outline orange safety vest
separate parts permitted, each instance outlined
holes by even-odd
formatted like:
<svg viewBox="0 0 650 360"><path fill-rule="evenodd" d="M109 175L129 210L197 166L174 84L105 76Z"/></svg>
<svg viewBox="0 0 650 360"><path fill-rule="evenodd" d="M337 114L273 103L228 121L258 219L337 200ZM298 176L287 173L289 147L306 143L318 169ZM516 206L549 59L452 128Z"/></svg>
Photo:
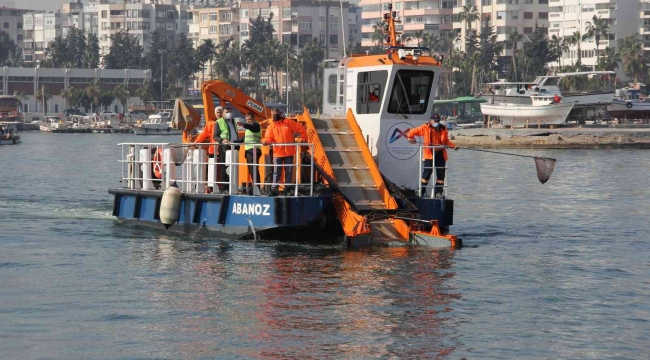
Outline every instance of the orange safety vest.
<svg viewBox="0 0 650 360"><path fill-rule="evenodd" d="M412 139L416 136L420 136L424 139L422 145L424 146L445 145L451 147L455 147L456 145L448 139L448 132L445 127L441 124L442 129L440 131L436 131L433 127L428 124L423 124L425 125L410 129L407 135L407 139ZM433 148L423 148L423 159L426 160L433 159ZM439 148L435 151L442 151L445 162L448 158L447 151L443 148Z"/></svg>
<svg viewBox="0 0 650 360"><path fill-rule="evenodd" d="M217 141L214 141L213 136L213 130L215 125L215 121L211 119L209 119L205 127L201 133L199 134L195 140L196 143L200 143L207 142L214 143ZM208 150L208 154L212 155L216 152L213 145L210 145Z"/></svg>
<svg viewBox="0 0 650 360"><path fill-rule="evenodd" d="M307 140L307 133L303 126L296 122L285 118L285 119L277 121L272 121L266 129L264 141L268 143L294 143L295 139L294 134L298 133L303 141ZM296 155L296 146L273 146L273 157L283 157Z"/></svg>

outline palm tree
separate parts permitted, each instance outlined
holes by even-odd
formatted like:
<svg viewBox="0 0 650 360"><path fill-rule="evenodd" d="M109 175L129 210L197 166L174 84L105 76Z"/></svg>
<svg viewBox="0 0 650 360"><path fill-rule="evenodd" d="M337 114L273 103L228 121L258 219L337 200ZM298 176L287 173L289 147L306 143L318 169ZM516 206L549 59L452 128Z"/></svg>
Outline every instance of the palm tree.
<svg viewBox="0 0 650 360"><path fill-rule="evenodd" d="M202 82L205 81L205 63L208 62L210 63L210 69L212 69L212 61L214 58L216 51L216 44L210 39L205 39L201 45L197 49L197 56L201 64L202 70Z"/></svg>
<svg viewBox="0 0 650 360"><path fill-rule="evenodd" d="M68 87L61 90L60 95L65 101L66 107L66 108L70 108L74 95L74 88L72 87Z"/></svg>
<svg viewBox="0 0 650 360"><path fill-rule="evenodd" d="M423 38L425 34L423 30L416 30L418 31L414 31L410 34L412 38L416 40L417 41L417 45L418 47L420 46L420 42Z"/></svg>
<svg viewBox="0 0 650 360"><path fill-rule="evenodd" d="M26 95L24 91L15 90L13 94L13 95L18 101L21 108L22 110L23 105L23 101L29 99L27 95Z"/></svg>
<svg viewBox="0 0 650 360"><path fill-rule="evenodd" d="M517 81L517 72L516 59L516 55L518 48L518 43L524 40L524 35L517 33L519 32L515 29L507 33L507 37L506 44L512 47L512 60L514 77L514 81Z"/></svg>
<svg viewBox="0 0 650 360"><path fill-rule="evenodd" d="M118 101L119 101L122 106L122 113L123 115L126 111L126 107L130 93L127 86L123 84L118 84L113 90L113 94Z"/></svg>
<svg viewBox="0 0 650 360"><path fill-rule="evenodd" d="M95 79L86 87L85 92L88 97L93 100L93 104L95 105L94 110L95 114L99 112L98 107L99 107L100 99L103 94L102 87L102 83L99 79Z"/></svg>
<svg viewBox="0 0 650 360"><path fill-rule="evenodd" d="M458 15L458 17L461 22L465 22L467 29L468 34L471 29L471 24L476 21L480 20L480 14L477 7L478 6L464 5L462 9L463 9Z"/></svg>
<svg viewBox="0 0 650 360"><path fill-rule="evenodd" d="M613 71L618 68L618 63L622 60L620 55L615 47L606 47L604 50L604 56L599 59L598 66L600 70Z"/></svg>
<svg viewBox="0 0 650 360"><path fill-rule="evenodd" d="M151 87L151 83L149 79L146 79L142 85L141 87L136 90L135 95L140 98L144 105L150 99L152 99L154 95L153 94Z"/></svg>
<svg viewBox="0 0 650 360"><path fill-rule="evenodd" d="M385 40L384 28L384 24L385 25L383 21L377 21L373 26L372 24L373 32L371 36L371 40L377 42L377 47L381 47Z"/></svg>
<svg viewBox="0 0 650 360"><path fill-rule="evenodd" d="M647 74L649 60L650 56L644 51L642 42L637 38L637 34L629 35L619 41L618 47L620 51L624 72L629 76L634 78L634 82L638 82L639 78Z"/></svg>
<svg viewBox="0 0 650 360"><path fill-rule="evenodd" d="M599 49L599 42L602 36L609 36L609 26L606 19L603 19L594 15L591 22L587 22L585 29L586 33L583 37L583 39L593 38L596 43L596 48L597 62L600 58Z"/></svg>
<svg viewBox="0 0 650 360"><path fill-rule="evenodd" d="M562 54L566 51L568 51L568 46L566 42L563 38L558 37L557 35L553 35L549 41L548 44L550 52L561 68L561 62Z"/></svg>
<svg viewBox="0 0 650 360"><path fill-rule="evenodd" d="M52 94L46 89L44 85L41 85L41 89L37 90L36 97L36 99L42 103L43 109L44 114L47 115L47 104L48 100L52 98Z"/></svg>
<svg viewBox="0 0 650 360"><path fill-rule="evenodd" d="M571 39L570 43L577 46L577 59L578 57L577 65L578 63L581 67L581 47L582 37L580 31L576 31L571 35Z"/></svg>

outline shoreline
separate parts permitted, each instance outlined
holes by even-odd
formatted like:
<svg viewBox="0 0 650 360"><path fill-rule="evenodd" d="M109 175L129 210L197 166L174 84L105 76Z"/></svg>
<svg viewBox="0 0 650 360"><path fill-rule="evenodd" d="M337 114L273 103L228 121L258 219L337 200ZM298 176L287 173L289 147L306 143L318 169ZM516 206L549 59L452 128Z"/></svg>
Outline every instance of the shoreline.
<svg viewBox="0 0 650 360"><path fill-rule="evenodd" d="M464 129L449 131L449 139L461 147L492 148L557 149L650 149L650 126L644 125L635 126L631 125L613 127L606 127L602 126L586 127L526 129Z"/></svg>

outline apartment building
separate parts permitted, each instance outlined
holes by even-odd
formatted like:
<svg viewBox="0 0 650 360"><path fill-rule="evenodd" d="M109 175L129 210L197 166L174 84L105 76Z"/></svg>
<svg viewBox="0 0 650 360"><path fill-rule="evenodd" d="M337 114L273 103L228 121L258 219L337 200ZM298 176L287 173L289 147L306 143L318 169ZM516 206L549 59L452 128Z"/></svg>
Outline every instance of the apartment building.
<svg viewBox="0 0 650 360"><path fill-rule="evenodd" d="M360 44L362 37L361 26L362 22L361 15L361 8L355 5L350 4L348 10L348 26L349 32L347 41L353 43Z"/></svg>
<svg viewBox="0 0 650 360"><path fill-rule="evenodd" d="M644 50L650 50L650 0L640 0L639 8L640 12L639 17L639 28L638 32L643 40Z"/></svg>
<svg viewBox="0 0 650 360"><path fill-rule="evenodd" d="M62 35L66 36L69 29L73 27L82 30L87 35L91 33L97 35L98 31L98 24L96 2L91 2L87 5L84 5L80 0L76 0L75 2L64 2L62 6L63 24Z"/></svg>
<svg viewBox="0 0 650 360"><path fill-rule="evenodd" d="M411 35L416 31L422 31L439 35L441 31L450 30L453 28L452 20L454 0L422 0L420 1L397 1L392 3L393 7L393 11L397 12L401 23L396 24L396 29L403 33L402 37L405 41L405 45L417 45L418 40ZM360 5L362 9L362 24L361 28L362 34L361 46L376 46L377 42L371 39L374 32L373 26L382 20L384 13L388 12L389 2L378 0L361 0ZM410 36L411 40L407 41Z"/></svg>
<svg viewBox="0 0 650 360"><path fill-rule="evenodd" d="M585 35L587 25L592 19L594 15L600 18L606 19L609 26L609 35L600 39L598 46L601 56L604 52L606 47L616 47L618 40L628 35L639 33L645 38L643 27L639 28L644 22L644 11L641 11L641 21L638 12L643 9L638 0L551 0L549 7L549 36L555 35L561 38L568 37L579 31L581 35ZM596 43L594 39L588 39L580 42L581 62L585 67L594 68L597 63ZM570 47L568 52L564 53L561 59L561 65L572 65L578 60L578 45ZM650 25L650 6L648 6L648 22ZM559 63L551 63L555 66ZM622 72L619 65L619 72Z"/></svg>
<svg viewBox="0 0 650 360"><path fill-rule="evenodd" d="M157 3L147 3L136 0L102 0L96 5L97 13L99 45L101 55L108 54L111 42L111 36L116 34L120 31L127 30L132 34L137 35L143 47L147 49L151 41L150 33L156 30L161 30L166 37L168 41L174 41L179 33L188 33L191 20L190 6L185 4L181 5L175 1L171 3L165 3L161 1Z"/></svg>
<svg viewBox="0 0 650 360"><path fill-rule="evenodd" d="M4 32L8 33L9 37L19 46L23 46L22 45L24 38L23 18L23 14L27 13L32 10L19 9L0 6L0 30Z"/></svg>
<svg viewBox="0 0 650 360"><path fill-rule="evenodd" d="M240 38L239 17L239 7L233 6L214 8L195 8L188 11L191 12L191 21L189 24L189 31L188 36L196 48L206 40L210 39L216 44L229 39L239 42Z"/></svg>
<svg viewBox="0 0 650 360"><path fill-rule="evenodd" d="M303 0L296 1L291 0L287 1L274 1L268 2L240 1L240 36L242 44L248 37L248 27L251 21L255 19L260 15L264 18L268 18L271 13L274 13L272 23L275 30L275 35L281 43L289 44L297 51L303 48L306 43L316 38L324 49L326 58L338 58L342 56L343 47L349 33L348 20L349 2L328 1L314 2Z"/></svg>
<svg viewBox="0 0 650 360"><path fill-rule="evenodd" d="M463 6L476 6L478 10L479 20L468 25L473 29L480 29L483 23L487 22L494 27L498 36L498 41L506 41L508 33L516 29L519 34L532 34L536 25L540 27L549 27L549 1L555 4L555 0L453 0L453 28L461 33L461 39L464 39L467 35L468 24L461 22L459 14L463 11ZM464 41L458 41L458 48L464 51L466 45ZM512 56L512 48L506 48L503 56Z"/></svg>
<svg viewBox="0 0 650 360"><path fill-rule="evenodd" d="M29 62L43 59L44 53L48 46L49 42L54 40L57 36L61 35L65 16L61 13L29 12L23 15L23 28L25 33L23 47L24 60Z"/></svg>

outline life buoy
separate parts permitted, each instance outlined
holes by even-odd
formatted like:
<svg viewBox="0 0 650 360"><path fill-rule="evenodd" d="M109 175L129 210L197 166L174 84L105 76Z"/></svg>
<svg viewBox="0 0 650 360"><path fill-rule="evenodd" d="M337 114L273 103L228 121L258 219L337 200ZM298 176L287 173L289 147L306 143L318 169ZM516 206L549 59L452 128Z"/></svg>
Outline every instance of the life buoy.
<svg viewBox="0 0 650 360"><path fill-rule="evenodd" d="M169 127L165 130L169 133L171 129L170 127Z"/></svg>
<svg viewBox="0 0 650 360"><path fill-rule="evenodd" d="M163 164L162 166L163 155L162 148L158 148L158 149L155 153L153 159L153 171L156 178L160 179L162 178L162 174Z"/></svg>
<svg viewBox="0 0 650 360"><path fill-rule="evenodd" d="M633 106L634 105L630 102L627 102L626 107L628 108L632 108Z"/></svg>

